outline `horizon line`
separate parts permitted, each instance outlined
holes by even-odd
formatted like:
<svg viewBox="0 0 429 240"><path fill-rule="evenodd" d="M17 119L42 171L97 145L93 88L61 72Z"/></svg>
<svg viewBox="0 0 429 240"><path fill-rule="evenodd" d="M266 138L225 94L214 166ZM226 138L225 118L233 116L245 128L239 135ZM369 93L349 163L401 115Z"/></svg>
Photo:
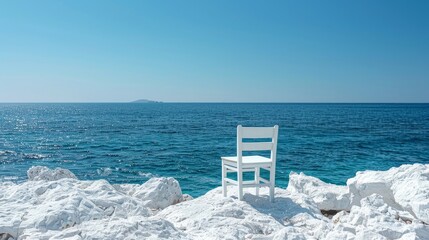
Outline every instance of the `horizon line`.
<svg viewBox="0 0 429 240"><path fill-rule="evenodd" d="M66 101L62 102L60 101L56 102L52 101L45 102L41 101L36 101L34 102L0 102L0 104L105 104L109 103L114 104L152 104L175 103L179 103L190 104L194 103L221 104L429 104L429 102L322 102L324 101L318 102L310 102L288 101L282 102L272 101L274 102L266 101L227 101L223 102L211 101L157 101L140 103L132 101L90 101L84 102L86 101Z"/></svg>

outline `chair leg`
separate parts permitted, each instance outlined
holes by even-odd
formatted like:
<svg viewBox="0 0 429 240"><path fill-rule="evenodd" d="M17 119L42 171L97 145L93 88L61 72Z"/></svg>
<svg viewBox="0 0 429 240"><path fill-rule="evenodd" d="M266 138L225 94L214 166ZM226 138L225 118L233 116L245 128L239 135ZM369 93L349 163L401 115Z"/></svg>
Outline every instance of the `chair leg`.
<svg viewBox="0 0 429 240"><path fill-rule="evenodd" d="M225 178L227 177L227 171L223 161L222 162L222 192L224 197L227 197L227 186Z"/></svg>
<svg viewBox="0 0 429 240"><path fill-rule="evenodd" d="M270 201L273 202L274 202L274 196L275 180L275 168L270 168Z"/></svg>
<svg viewBox="0 0 429 240"><path fill-rule="evenodd" d="M243 199L243 174L240 168L237 172L238 186L238 197L241 202Z"/></svg>
<svg viewBox="0 0 429 240"><path fill-rule="evenodd" d="M260 182L259 178L260 176L260 169L259 167L255 167L255 184L259 184ZM256 186L255 190L256 196L259 196L259 188L261 187L257 186Z"/></svg>

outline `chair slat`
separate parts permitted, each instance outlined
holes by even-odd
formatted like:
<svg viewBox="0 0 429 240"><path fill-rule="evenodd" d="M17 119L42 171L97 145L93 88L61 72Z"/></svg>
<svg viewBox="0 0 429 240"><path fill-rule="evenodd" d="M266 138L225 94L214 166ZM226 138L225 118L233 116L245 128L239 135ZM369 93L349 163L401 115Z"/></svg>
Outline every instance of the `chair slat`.
<svg viewBox="0 0 429 240"><path fill-rule="evenodd" d="M241 146L243 151L256 151L271 150L273 146L273 143L271 142L243 142Z"/></svg>
<svg viewBox="0 0 429 240"><path fill-rule="evenodd" d="M229 178L225 178L225 181L233 184L237 184L237 181Z"/></svg>
<svg viewBox="0 0 429 240"><path fill-rule="evenodd" d="M259 184L243 184L243 188L247 188L260 187L265 187L265 186L269 187L270 185L271 184L261 183Z"/></svg>
<svg viewBox="0 0 429 240"><path fill-rule="evenodd" d="M260 180L261 181L268 184L270 183L269 180L268 180L264 178L261 177L259 178Z"/></svg>
<svg viewBox="0 0 429 240"><path fill-rule="evenodd" d="M274 128L272 127L242 127L242 138L272 138L274 134Z"/></svg>

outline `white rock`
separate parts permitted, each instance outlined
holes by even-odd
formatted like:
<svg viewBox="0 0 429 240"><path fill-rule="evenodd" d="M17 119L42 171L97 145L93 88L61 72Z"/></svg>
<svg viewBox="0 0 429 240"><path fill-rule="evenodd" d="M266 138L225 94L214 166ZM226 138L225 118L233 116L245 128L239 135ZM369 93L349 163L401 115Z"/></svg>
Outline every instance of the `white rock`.
<svg viewBox="0 0 429 240"><path fill-rule="evenodd" d="M0 234L6 233L14 237L23 233L24 230L33 231L57 231L65 229L81 224L100 219L113 218L127 218L131 216L151 216L151 211L145 207L144 202L132 196L124 194L118 191L106 181L102 180L94 181L81 181L70 178L65 178L55 181L29 181L21 184L1 183L0 190Z"/></svg>
<svg viewBox="0 0 429 240"><path fill-rule="evenodd" d="M154 240L159 239L190 239L183 232L179 231L169 222L164 220L148 218L140 216L133 216L126 219L121 218L105 219L90 221L83 224L68 228L61 231L41 231L34 229L24 230L20 237L21 240L40 239L60 240L65 239L69 240L74 239L78 240L87 239L130 239L150 239Z"/></svg>
<svg viewBox="0 0 429 240"><path fill-rule="evenodd" d="M373 231L365 229L361 229L363 230L357 232L355 239L356 240L386 240L390 239L382 235ZM394 238L389 238L392 239Z"/></svg>
<svg viewBox="0 0 429 240"><path fill-rule="evenodd" d="M324 239L334 240L338 239L345 240L355 240L356 235L351 233L347 231L345 231L333 230L328 233Z"/></svg>
<svg viewBox="0 0 429 240"><path fill-rule="evenodd" d="M382 239L422 240L429 239L429 226L424 223L427 219L429 165L406 165L383 172L379 171L364 171L348 181L348 187L332 185L302 174L291 174L291 181L287 191L276 187L275 202L270 203L267 188L262 188L260 196L255 196L253 190L245 189L244 201L237 201L237 188L229 187L228 193L230 197L224 198L220 187L215 189L200 197L193 199L188 195L182 193L178 182L172 178L155 178L142 185L136 184L111 185L105 180L91 181L78 181L70 171L58 169L52 170L42 167L34 167L28 171L29 179L34 180L18 184L9 182L0 182L0 239L174 239L351 239L371 240ZM330 219L322 215L320 209L329 210L351 210L341 211Z"/></svg>
<svg viewBox="0 0 429 240"><path fill-rule="evenodd" d="M244 201L239 201L236 197L236 189L230 188L227 193L234 195L231 197L223 198L221 187L210 191L205 195L190 201L183 202L179 204L170 206L157 214L157 217L165 219L171 222L179 229L196 239L236 239L270 237L276 235L279 239L290 231L285 230L281 233L276 233L283 229L285 225L292 225L297 227L295 234L298 237L315 235L314 227L322 222L328 220L322 216L314 203L303 195L291 194L283 189L276 189L276 196L275 203L270 203L268 195L268 189L261 188L261 197L250 194L244 194ZM301 213L304 218L297 217ZM315 224L310 224L313 219Z"/></svg>
<svg viewBox="0 0 429 240"><path fill-rule="evenodd" d="M42 166L32 166L27 172L28 179L31 181L40 181L38 180L53 181L58 180L64 178L70 178L77 179L77 178L72 172L67 169L57 168L53 170L49 169L48 167Z"/></svg>
<svg viewBox="0 0 429 240"><path fill-rule="evenodd" d="M417 222L409 223L404 222L399 216L401 211L393 208L384 202L383 196L377 195L376 193L361 200L360 205L362 206L353 206L349 214L341 213L337 214L333 219L337 219L335 224L339 224L334 228L338 231L343 232L347 231L351 233L355 232L356 239L396 239L413 234L419 239L426 236L426 231L429 231L429 227ZM421 231L422 227L426 230Z"/></svg>
<svg viewBox="0 0 429 240"><path fill-rule="evenodd" d="M160 178L152 178L150 179L142 185L134 184L123 184L115 186L117 190L125 193L139 199L143 202L145 206L154 210L164 209L170 205L178 203L184 200L179 183L175 179L170 177L166 178L162 177ZM184 197L189 200L189 195Z"/></svg>
<svg viewBox="0 0 429 240"><path fill-rule="evenodd" d="M395 202L392 190L391 189L391 181L385 178L385 172L379 171L364 171L362 172L357 172L355 177L347 180L347 185L349 188L351 201L351 205L355 205L359 206L362 199L373 194L377 194L383 196L385 202L400 209L400 205Z"/></svg>
<svg viewBox="0 0 429 240"><path fill-rule="evenodd" d="M429 224L429 166L427 165L416 164L414 165L402 166L398 168L398 172L393 179L391 188L395 198L395 201L418 218L423 221Z"/></svg>
<svg viewBox="0 0 429 240"><path fill-rule="evenodd" d="M320 209L325 210L350 210L350 195L347 186L340 186L326 183L314 177L307 176L303 173L298 174L292 171L289 176L289 181L288 185L287 190L291 192L303 193L311 197Z"/></svg>
<svg viewBox="0 0 429 240"><path fill-rule="evenodd" d="M281 229L282 225L273 218L265 214L259 212L254 208L245 202L230 198L222 198L221 189L217 188L209 192L203 196L190 201L186 201L179 204L168 207L157 214L158 217L165 219L171 222L178 228L196 239L243 239L250 234L261 235L268 235L276 231Z"/></svg>
<svg viewBox="0 0 429 240"><path fill-rule="evenodd" d="M286 227L275 233L274 237L273 235L273 240L307 240L312 238L307 235L306 235L301 232L296 228L292 227Z"/></svg>
<svg viewBox="0 0 429 240"><path fill-rule="evenodd" d="M182 198L181 198L180 202L186 201L190 201L190 200L194 199L191 195L187 194L182 194Z"/></svg>
<svg viewBox="0 0 429 240"><path fill-rule="evenodd" d="M347 183L351 196L351 201L352 205L358 205L361 199L375 193L379 195L383 196L385 202L390 206L400 210L406 210L412 215L429 224L429 165L417 164L412 165L403 165L397 168L392 168L387 171L370 171L358 172L356 177L348 180Z"/></svg>

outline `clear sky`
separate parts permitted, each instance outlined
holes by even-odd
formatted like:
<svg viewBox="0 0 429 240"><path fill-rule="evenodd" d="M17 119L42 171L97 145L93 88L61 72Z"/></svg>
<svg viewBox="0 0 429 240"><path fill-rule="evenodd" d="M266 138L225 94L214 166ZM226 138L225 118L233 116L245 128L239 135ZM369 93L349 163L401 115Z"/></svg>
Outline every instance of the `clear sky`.
<svg viewBox="0 0 429 240"><path fill-rule="evenodd" d="M122 102L143 98L163 101L196 102L429 102L429 0L395 1L390 0L342 1L258 1L101 1L18 1L0 2L0 102Z"/></svg>

